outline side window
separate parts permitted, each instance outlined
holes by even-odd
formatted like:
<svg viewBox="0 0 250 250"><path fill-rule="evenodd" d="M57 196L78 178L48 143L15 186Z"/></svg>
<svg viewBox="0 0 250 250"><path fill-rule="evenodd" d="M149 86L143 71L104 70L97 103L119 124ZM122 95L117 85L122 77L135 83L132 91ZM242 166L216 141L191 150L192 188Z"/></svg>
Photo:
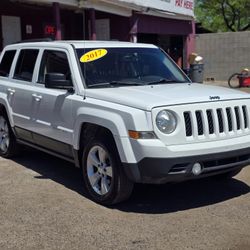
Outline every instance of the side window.
<svg viewBox="0 0 250 250"><path fill-rule="evenodd" d="M7 77L9 76L10 71L13 60L15 56L16 50L9 50L11 51L6 51L1 61L0 66L0 76Z"/></svg>
<svg viewBox="0 0 250 250"><path fill-rule="evenodd" d="M71 74L68 60L67 56L65 52L59 51L45 50L42 58L41 63L38 80L38 83L44 84L45 79L45 75L49 73L61 73L65 75L66 79L67 80L71 80Z"/></svg>
<svg viewBox="0 0 250 250"><path fill-rule="evenodd" d="M14 76L15 79L18 79L27 81L31 81L32 79L34 69L35 65L39 50L30 49L21 50L21 51L19 55L15 71Z"/></svg>

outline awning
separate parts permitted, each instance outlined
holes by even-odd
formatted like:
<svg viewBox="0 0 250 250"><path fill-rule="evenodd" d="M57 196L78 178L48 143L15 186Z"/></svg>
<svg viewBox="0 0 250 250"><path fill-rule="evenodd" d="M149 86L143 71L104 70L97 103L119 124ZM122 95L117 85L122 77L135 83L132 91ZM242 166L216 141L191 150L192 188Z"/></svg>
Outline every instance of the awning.
<svg viewBox="0 0 250 250"><path fill-rule="evenodd" d="M52 5L53 2L57 2L62 5L66 7L77 9L79 8L79 1L77 0L15 0L19 2L24 2L33 4L42 5Z"/></svg>
<svg viewBox="0 0 250 250"><path fill-rule="evenodd" d="M149 0L80 0L79 7L84 8L94 8L97 10L111 13L126 16L131 16L133 11L143 14L161 17L165 18L169 18L187 20L194 20L194 0L153 0L155 1Z"/></svg>
<svg viewBox="0 0 250 250"><path fill-rule="evenodd" d="M178 19L185 20L194 20L194 0L19 0L19 2L27 2L35 4L52 4L53 2L57 2L62 5L69 8L78 9L93 8L97 10L118 15L125 16L132 16L133 11L135 13L166 18Z"/></svg>

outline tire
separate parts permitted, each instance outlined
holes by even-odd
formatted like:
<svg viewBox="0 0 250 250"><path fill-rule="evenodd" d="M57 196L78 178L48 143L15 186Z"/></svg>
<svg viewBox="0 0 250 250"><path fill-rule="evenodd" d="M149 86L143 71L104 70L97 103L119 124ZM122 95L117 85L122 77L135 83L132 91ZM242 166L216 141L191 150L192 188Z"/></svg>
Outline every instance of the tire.
<svg viewBox="0 0 250 250"><path fill-rule="evenodd" d="M4 111L0 111L0 156L6 158L11 158L18 154L19 150L18 143L17 145L16 139L11 127L7 116L5 112Z"/></svg>
<svg viewBox="0 0 250 250"><path fill-rule="evenodd" d="M240 86L238 78L239 74L240 73L235 73L233 74L229 77L228 82L229 87L234 88L239 88Z"/></svg>
<svg viewBox="0 0 250 250"><path fill-rule="evenodd" d="M114 142L109 138L105 139L94 139L88 143L83 153L82 160L82 170L84 182L84 186L90 199L100 204L107 206L115 204L123 201L129 198L132 192L133 188L133 182L130 181L125 174L122 168L120 159Z"/></svg>
<svg viewBox="0 0 250 250"><path fill-rule="evenodd" d="M239 169L235 170L221 174L214 176L213 177L214 179L219 180L229 180L238 174L243 169Z"/></svg>

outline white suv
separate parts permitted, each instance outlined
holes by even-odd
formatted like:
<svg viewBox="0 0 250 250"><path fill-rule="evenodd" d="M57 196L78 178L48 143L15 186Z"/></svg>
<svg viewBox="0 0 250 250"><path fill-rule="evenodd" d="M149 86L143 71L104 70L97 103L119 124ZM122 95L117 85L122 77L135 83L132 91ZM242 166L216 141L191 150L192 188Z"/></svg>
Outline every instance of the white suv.
<svg viewBox="0 0 250 250"><path fill-rule="evenodd" d="M223 178L230 177L238 173L250 160L250 96L245 93L223 88L192 83L164 52L155 45L114 42L63 41L59 42L35 42L14 44L6 47L1 55L0 62L0 156L11 157L17 152L18 145L23 144L39 149L75 163L76 167L81 167L84 180L83 184L91 199L105 205L117 203L129 197L133 188L133 183L162 183L192 179L214 175Z"/></svg>

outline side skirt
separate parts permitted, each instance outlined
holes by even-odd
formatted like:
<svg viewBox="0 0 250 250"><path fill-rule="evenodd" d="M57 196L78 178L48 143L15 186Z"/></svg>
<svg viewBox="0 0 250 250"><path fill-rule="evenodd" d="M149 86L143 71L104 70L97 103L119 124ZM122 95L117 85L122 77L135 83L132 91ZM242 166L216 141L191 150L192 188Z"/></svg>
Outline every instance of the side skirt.
<svg viewBox="0 0 250 250"><path fill-rule="evenodd" d="M43 148L43 147L36 145L32 143L27 142L21 139L17 139L17 142L24 145L31 147L44 152L49 154L60 158L70 162L72 163L76 163L75 162L74 158L68 157L55 152L52 152L51 150Z"/></svg>
<svg viewBox="0 0 250 250"><path fill-rule="evenodd" d="M76 167L80 167L80 162L79 158L78 151L73 148L73 146L50 138L30 131L19 127L15 127L14 126L13 131L16 137L17 142L21 144L26 145L52 155L68 161L75 164Z"/></svg>

